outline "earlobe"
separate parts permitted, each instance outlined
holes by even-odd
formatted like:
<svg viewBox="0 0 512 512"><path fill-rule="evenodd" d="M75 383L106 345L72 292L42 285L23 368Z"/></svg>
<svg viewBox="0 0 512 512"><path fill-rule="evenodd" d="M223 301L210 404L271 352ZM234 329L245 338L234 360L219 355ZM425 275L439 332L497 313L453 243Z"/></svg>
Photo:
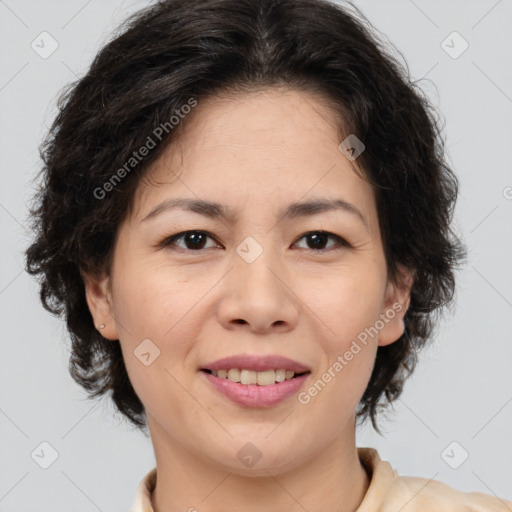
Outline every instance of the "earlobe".
<svg viewBox="0 0 512 512"><path fill-rule="evenodd" d="M398 340L402 335L405 329L404 318L410 304L410 294L412 286L414 282L414 271L406 268L402 265L398 265L400 276L399 274L398 283L388 282L385 299L381 316L383 320L384 326L379 332L378 343L379 346L386 346Z"/></svg>
<svg viewBox="0 0 512 512"><path fill-rule="evenodd" d="M92 275L81 273L84 283L86 298L87 303L96 328L102 336L108 339L114 340L118 339L117 328L112 303L111 283L110 276L105 274L99 275Z"/></svg>

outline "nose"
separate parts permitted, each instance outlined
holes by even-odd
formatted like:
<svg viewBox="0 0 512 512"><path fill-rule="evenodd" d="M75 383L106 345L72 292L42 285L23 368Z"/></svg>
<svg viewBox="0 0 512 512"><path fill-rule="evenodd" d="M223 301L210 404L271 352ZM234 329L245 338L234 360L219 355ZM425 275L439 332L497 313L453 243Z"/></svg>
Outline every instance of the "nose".
<svg viewBox="0 0 512 512"><path fill-rule="evenodd" d="M275 258L270 258L270 250L266 250L254 261L249 263L237 255L234 259L234 268L228 273L223 281L223 289L218 311L219 320L226 329L235 330L248 330L255 333L262 334L273 332L284 332L294 329L299 317L300 302L294 292L289 274Z"/></svg>

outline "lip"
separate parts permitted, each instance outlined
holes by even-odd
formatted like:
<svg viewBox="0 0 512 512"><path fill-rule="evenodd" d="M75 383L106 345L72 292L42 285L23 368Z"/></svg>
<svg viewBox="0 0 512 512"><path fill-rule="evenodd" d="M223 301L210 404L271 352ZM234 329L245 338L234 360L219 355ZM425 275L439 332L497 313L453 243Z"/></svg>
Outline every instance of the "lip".
<svg viewBox="0 0 512 512"><path fill-rule="evenodd" d="M202 370L220 370L224 369L228 370L233 368L238 369L244 369L256 371L262 371L276 369L292 370L297 373L311 372L310 368L303 364L283 356L277 355L251 356L253 355L238 355L220 359L207 364L200 368Z"/></svg>
<svg viewBox="0 0 512 512"><path fill-rule="evenodd" d="M229 379L217 377L204 371L200 372L215 389L236 404L245 406L258 408L271 407L276 405L299 392L300 389L308 378L311 373L307 373L282 382L266 386L252 385L246 385L230 381Z"/></svg>

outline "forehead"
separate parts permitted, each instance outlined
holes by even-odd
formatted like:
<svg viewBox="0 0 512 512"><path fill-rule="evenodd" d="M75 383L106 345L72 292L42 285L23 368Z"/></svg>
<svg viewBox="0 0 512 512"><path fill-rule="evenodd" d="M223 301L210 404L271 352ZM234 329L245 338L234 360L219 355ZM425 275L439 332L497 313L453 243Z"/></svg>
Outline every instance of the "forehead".
<svg viewBox="0 0 512 512"><path fill-rule="evenodd" d="M307 92L288 89L269 89L236 95L211 97L199 103L185 121L184 129L176 140L171 142L147 172L147 176L138 186L134 201L135 217L142 219L156 202L177 197L187 197L225 203L232 212L242 214L245 208L269 210L273 205L317 198L341 199L353 204L362 211L370 224L376 221L375 205L373 188L353 171L358 162L348 160L338 148L343 136L337 115L324 99Z"/></svg>

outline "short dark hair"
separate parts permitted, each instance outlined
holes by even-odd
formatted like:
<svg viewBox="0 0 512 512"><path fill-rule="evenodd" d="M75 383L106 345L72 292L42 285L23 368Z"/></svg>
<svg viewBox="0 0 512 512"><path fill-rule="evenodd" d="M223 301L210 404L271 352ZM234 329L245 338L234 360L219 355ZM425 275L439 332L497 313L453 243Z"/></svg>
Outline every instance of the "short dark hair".
<svg viewBox="0 0 512 512"><path fill-rule="evenodd" d="M437 315L454 301L456 265L466 256L466 248L450 227L459 182L445 160L443 136L437 112L405 69L382 42L373 27L356 7L346 8L321 0L163 0L131 16L112 40L100 50L86 74L62 92L58 102L59 111L40 150L43 176L29 213L36 237L26 251L26 271L39 277L41 301L47 310L65 317L72 342L70 369L73 379L86 389L91 399L110 391L118 410L140 429L146 426L145 409L130 383L118 340L108 341L96 331L85 297L83 272L109 271L117 227L131 208L135 189L147 168L186 125L186 119L174 130L166 129L157 146L104 194L105 186L159 126L164 126L191 97L197 102L225 91L242 92L283 85L320 94L339 114L346 133L354 134L367 146L357 161L365 177L375 188L378 214L389 279L399 283L398 263L415 271L410 303L404 319L405 331L395 343L378 348L374 369L357 411L358 420L370 419L378 433L377 413L400 396L405 381L415 369L418 351L433 337Z"/></svg>

